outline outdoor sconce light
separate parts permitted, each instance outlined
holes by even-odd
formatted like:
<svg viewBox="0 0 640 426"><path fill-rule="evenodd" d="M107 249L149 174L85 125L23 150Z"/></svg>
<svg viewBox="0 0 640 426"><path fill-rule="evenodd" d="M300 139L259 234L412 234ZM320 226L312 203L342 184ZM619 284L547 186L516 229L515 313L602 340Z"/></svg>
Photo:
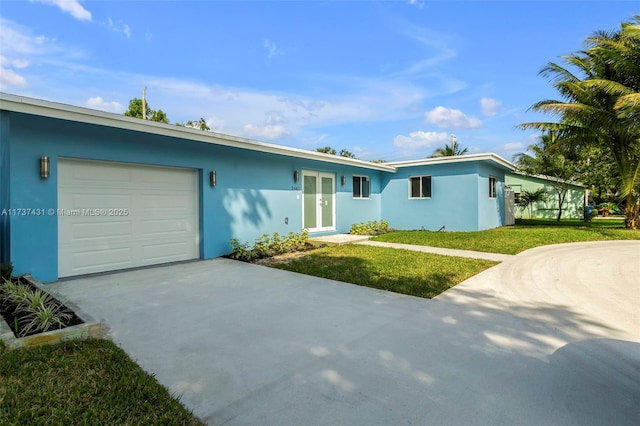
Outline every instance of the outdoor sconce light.
<svg viewBox="0 0 640 426"><path fill-rule="evenodd" d="M46 179L49 177L50 173L50 168L49 157L47 156L41 156L40 161L40 175L42 179Z"/></svg>
<svg viewBox="0 0 640 426"><path fill-rule="evenodd" d="M217 183L217 178L216 171L211 171L209 175L210 185L211 187L215 187Z"/></svg>
<svg viewBox="0 0 640 426"><path fill-rule="evenodd" d="M298 170L294 170L293 173L293 179L295 183L297 183L299 179L299 174Z"/></svg>
<svg viewBox="0 0 640 426"><path fill-rule="evenodd" d="M343 187L346 183L346 176L342 175L341 178L341 184Z"/></svg>

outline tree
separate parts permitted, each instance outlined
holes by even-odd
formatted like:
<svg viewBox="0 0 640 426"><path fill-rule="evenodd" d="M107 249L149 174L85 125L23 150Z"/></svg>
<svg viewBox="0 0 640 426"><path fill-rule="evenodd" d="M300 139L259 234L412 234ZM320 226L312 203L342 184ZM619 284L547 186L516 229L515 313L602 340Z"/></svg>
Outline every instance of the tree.
<svg viewBox="0 0 640 426"><path fill-rule="evenodd" d="M211 130L209 126L207 124L204 118L201 118L197 121L193 121L189 120L185 125L187 127L198 129L205 131L209 131Z"/></svg>
<svg viewBox="0 0 640 426"><path fill-rule="evenodd" d="M529 214L529 219L533 218L532 217L532 206L536 203L541 202L545 202L548 197L548 193L541 188L539 188L534 191L523 190L520 194L517 203L518 206L524 208L522 209L528 208Z"/></svg>
<svg viewBox="0 0 640 426"><path fill-rule="evenodd" d="M329 146L324 146L326 147L322 147L316 148L317 153L318 152L323 153L334 155L338 154L337 153L337 151L331 147Z"/></svg>
<svg viewBox="0 0 640 426"><path fill-rule="evenodd" d="M558 122L533 122L520 125L522 129L535 129L554 132L562 141L576 151L591 146L600 147L612 157L619 177L620 196L625 199L625 227L635 229L638 225L638 215L640 188L640 15L635 15L631 21L622 23L620 30L612 32L599 31L586 39L586 50L563 57L566 63L577 70L577 74L551 61L540 73L550 80L561 96L561 100L542 100L530 108L539 112L552 114L559 117Z"/></svg>
<svg viewBox="0 0 640 426"><path fill-rule="evenodd" d="M341 149L339 153L333 148L329 146L324 146L326 147L322 147L316 148L316 151L319 152L334 155L338 155L343 157L356 159L355 155L349 151L345 149Z"/></svg>
<svg viewBox="0 0 640 426"><path fill-rule="evenodd" d="M453 156L457 156L464 155L468 152L468 148L463 149L455 143L457 142L455 136L451 135L451 144L449 145L447 144L443 147L436 149L431 156L431 158Z"/></svg>
<svg viewBox="0 0 640 426"><path fill-rule="evenodd" d="M123 114L126 116L143 119L142 99L136 98L130 99L128 110ZM166 114L161 110L156 111L150 108L149 104L147 102L146 109L146 119L152 121L165 123L169 123L169 120Z"/></svg>
<svg viewBox="0 0 640 426"><path fill-rule="evenodd" d="M563 210L563 206L567 193L572 185L569 183L576 179L578 172L578 167L576 162L571 157L571 153L562 151L562 145L553 132L548 132L540 138L539 142L528 147L528 150L531 154L524 153L517 155L516 160L519 170L529 175L543 175L548 184L556 191L557 198L558 212L556 220L560 221Z"/></svg>
<svg viewBox="0 0 640 426"><path fill-rule="evenodd" d="M620 179L614 162L608 150L596 145L586 147L578 152L578 163L579 175L578 180L589 188L591 192L590 197L595 204L614 201L615 197L620 193L619 186Z"/></svg>
<svg viewBox="0 0 640 426"><path fill-rule="evenodd" d="M341 149L339 153L340 156L348 158L352 158L354 159L356 158L354 154L349 151L345 149Z"/></svg>

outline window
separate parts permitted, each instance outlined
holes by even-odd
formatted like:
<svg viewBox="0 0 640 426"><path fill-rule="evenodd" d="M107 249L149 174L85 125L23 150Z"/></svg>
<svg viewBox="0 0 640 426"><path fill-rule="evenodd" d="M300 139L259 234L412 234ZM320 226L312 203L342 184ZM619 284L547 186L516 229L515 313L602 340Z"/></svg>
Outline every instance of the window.
<svg viewBox="0 0 640 426"><path fill-rule="evenodd" d="M416 176L409 178L410 184L410 198L431 198L431 176Z"/></svg>
<svg viewBox="0 0 640 426"><path fill-rule="evenodd" d="M370 198L370 181L369 177L365 176L353 176L353 198Z"/></svg>
<svg viewBox="0 0 640 426"><path fill-rule="evenodd" d="M496 178L491 176L489 178L489 197L492 198L496 198Z"/></svg>

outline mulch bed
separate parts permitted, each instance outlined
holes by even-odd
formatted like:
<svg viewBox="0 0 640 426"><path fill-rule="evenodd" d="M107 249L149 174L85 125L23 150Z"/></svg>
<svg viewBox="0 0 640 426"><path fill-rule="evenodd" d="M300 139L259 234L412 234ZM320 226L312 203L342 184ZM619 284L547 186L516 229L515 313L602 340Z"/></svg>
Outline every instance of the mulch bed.
<svg viewBox="0 0 640 426"><path fill-rule="evenodd" d="M14 328L15 320L17 319L19 325L22 324L22 321L25 314L20 312L15 314L17 304L7 301L0 301L0 314L16 337L24 337L41 333L35 330L22 336L18 336ZM46 331L57 330L76 325L82 324L85 322L77 316L75 312L56 299L51 296L52 303L63 306L62 312L70 315L70 319L65 322L63 326L59 326L52 328ZM37 289L44 290L32 284L28 279L22 277L12 277L10 281L19 283L22 285L32 289Z"/></svg>

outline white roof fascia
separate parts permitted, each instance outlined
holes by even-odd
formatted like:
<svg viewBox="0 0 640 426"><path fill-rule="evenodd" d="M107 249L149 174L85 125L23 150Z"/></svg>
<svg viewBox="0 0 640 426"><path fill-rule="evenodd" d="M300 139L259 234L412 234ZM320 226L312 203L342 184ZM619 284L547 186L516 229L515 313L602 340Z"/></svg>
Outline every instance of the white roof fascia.
<svg viewBox="0 0 640 426"><path fill-rule="evenodd" d="M549 181L553 181L572 185L582 187L588 186L579 182L573 181L569 181L550 176L546 175L538 174L528 174L517 170L512 173L526 177L532 177Z"/></svg>
<svg viewBox="0 0 640 426"><path fill-rule="evenodd" d="M400 168L401 167L408 167L428 165L453 163L477 161L491 161L509 170L515 170L516 166L510 162L498 155L493 153L482 153L478 154L474 154L454 156L437 157L414 160L386 163L389 165Z"/></svg>
<svg viewBox="0 0 640 426"><path fill-rule="evenodd" d="M0 92L0 110L4 110L53 118L104 126L190 140L195 141L263 152L358 167L388 172L395 172L396 168L386 163L382 164L312 151L257 141L229 135L169 124L155 122L97 110L26 97Z"/></svg>

